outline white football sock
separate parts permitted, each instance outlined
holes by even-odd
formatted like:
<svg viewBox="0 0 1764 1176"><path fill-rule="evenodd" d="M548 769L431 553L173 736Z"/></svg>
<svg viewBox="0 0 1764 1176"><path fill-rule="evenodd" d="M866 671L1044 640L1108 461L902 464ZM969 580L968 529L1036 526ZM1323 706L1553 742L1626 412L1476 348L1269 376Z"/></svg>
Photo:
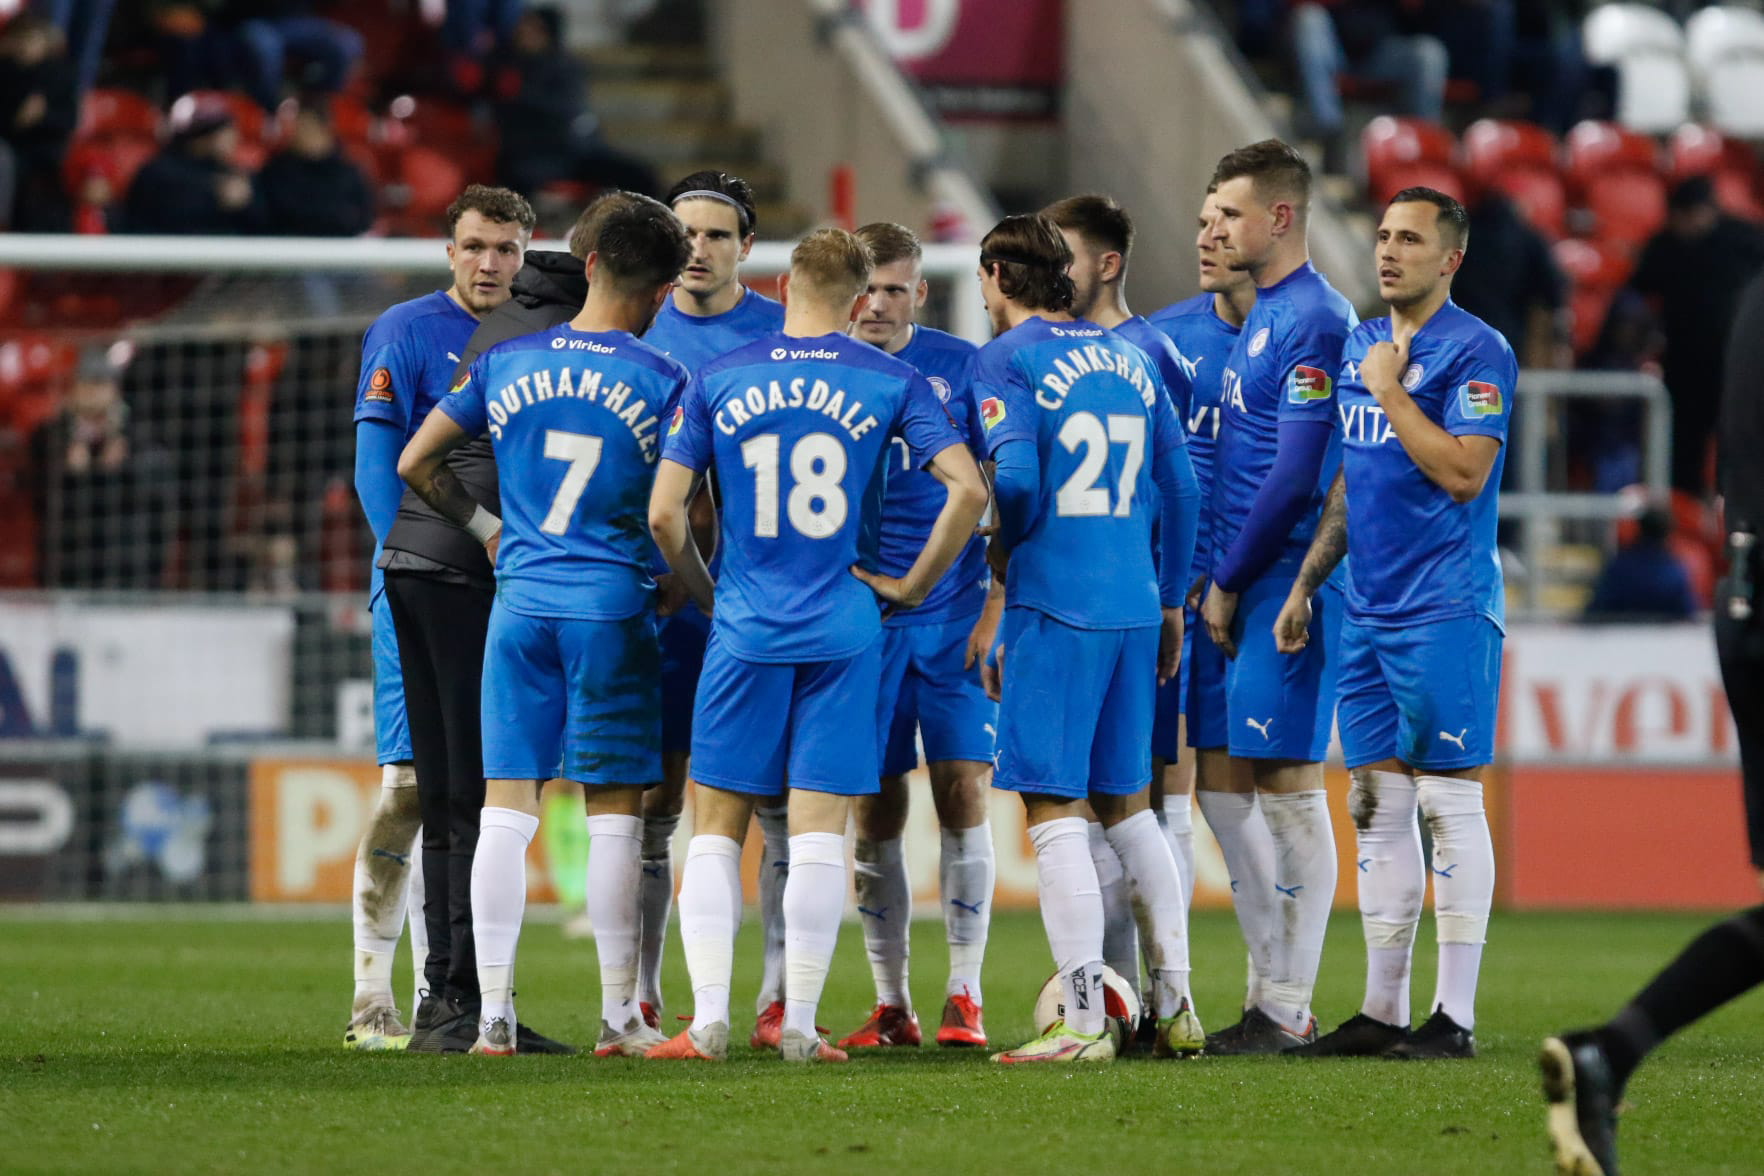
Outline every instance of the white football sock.
<svg viewBox="0 0 1764 1176"><path fill-rule="evenodd" d="M404 923L413 861L420 867L420 853L413 857L412 838L420 829L421 817L414 788L407 790L399 782L398 765L387 764L382 767L382 785L376 808L359 844L355 860L352 895L354 958L354 1012L359 1012L372 1005L393 1003L391 980L393 959Z"/></svg>
<svg viewBox="0 0 1764 1176"><path fill-rule="evenodd" d="M1262 793L1258 800L1275 846L1275 860L1270 979L1260 1006L1268 1015L1296 1034L1305 1032L1312 1019L1310 1005L1336 885L1337 865L1326 792L1321 789L1289 793Z"/></svg>
<svg viewBox="0 0 1764 1176"><path fill-rule="evenodd" d="M733 838L696 834L690 841L683 869L679 898L682 946L694 995L694 1024L699 1027L728 1022L734 939L739 921L741 894L739 871L741 847Z"/></svg>
<svg viewBox="0 0 1764 1176"><path fill-rule="evenodd" d="M586 873L586 910L593 924L601 987L601 1017L606 1024L620 1031L639 1016L636 997L638 893L641 870L642 817L624 814L589 814L587 820L590 849Z"/></svg>
<svg viewBox="0 0 1764 1176"><path fill-rule="evenodd" d="M859 837L855 849L855 889L857 910L861 919L865 945L879 1003L912 1010L908 982L909 956L908 930L911 913L911 898L901 838L873 841Z"/></svg>
<svg viewBox="0 0 1764 1176"><path fill-rule="evenodd" d="M657 1009L662 1007L661 974L667 928L673 901L673 884L671 844L680 819L679 814L644 816L639 889L639 931L638 999Z"/></svg>
<svg viewBox="0 0 1764 1176"><path fill-rule="evenodd" d="M539 826L539 818L516 810L485 806L480 815L480 830L472 868L470 889L479 984L482 996L481 1026L500 1016L514 1027L513 994L513 970L526 898L526 852Z"/></svg>
<svg viewBox="0 0 1764 1176"><path fill-rule="evenodd" d="M778 807L757 809L756 814L763 838L764 851L758 883L763 943L762 979L756 1002L756 1012L763 1012L770 1004L783 998L784 945L785 931L782 907L790 860L787 808L780 799Z"/></svg>
<svg viewBox="0 0 1764 1176"><path fill-rule="evenodd" d="M1273 903L1274 851L1272 838L1255 795L1202 790L1196 790L1195 799L1218 844L1230 878L1233 908L1249 954L1250 983L1246 984L1245 1008L1256 1006L1265 995L1263 988L1271 974L1271 944Z"/></svg>
<svg viewBox="0 0 1764 1176"><path fill-rule="evenodd" d="M1087 822L1076 816L1045 821L1027 829L1036 854L1039 904L1055 965L1062 978L1066 1025L1077 1033L1094 1034L1104 1029L1104 998L1101 981L1103 906L1101 891L1091 853Z"/></svg>
<svg viewBox="0 0 1764 1176"><path fill-rule="evenodd" d="M1416 816L1417 794L1413 780L1402 772L1353 770L1347 806L1356 827L1357 862L1354 874L1367 954L1366 993L1361 1013L1387 1024L1406 1026L1410 1023L1410 978L1412 946L1425 894L1425 868Z"/></svg>
<svg viewBox="0 0 1764 1176"><path fill-rule="evenodd" d="M1124 868L1099 821L1087 822L1088 845L1100 890L1103 913L1103 960L1136 992L1140 991L1139 941Z"/></svg>
<svg viewBox="0 0 1764 1176"><path fill-rule="evenodd" d="M941 834L940 889L950 961L946 997L965 991L974 1004L982 1004L981 971L987 942L996 871L993 837L990 822L966 829L943 829Z"/></svg>
<svg viewBox="0 0 1764 1176"><path fill-rule="evenodd" d="M1439 967L1434 1006L1443 1009L1461 1028L1472 1029L1482 947L1485 940L1495 881L1495 866L1492 841L1484 810L1481 785L1475 781L1442 776L1419 776L1416 781L1421 811L1429 823L1433 841L1432 869Z"/></svg>
<svg viewBox="0 0 1764 1176"><path fill-rule="evenodd" d="M1181 874L1184 910L1191 909L1195 880L1191 799L1187 794L1165 795L1161 806L1162 824Z"/></svg>
<svg viewBox="0 0 1764 1176"><path fill-rule="evenodd" d="M413 837L410 855L409 883L407 888L406 911L410 935L411 959L413 973L412 1006L413 1014L421 1002L422 993L427 983L424 971L429 948L429 938L425 912L426 896L426 879L422 861L422 829L419 825Z"/></svg>
<svg viewBox="0 0 1764 1176"><path fill-rule="evenodd" d="M819 832L798 834L789 838L790 867L782 904L785 927L785 1009L783 1029L793 1029L812 1039L817 1035L816 1012L834 952L847 889L844 837L841 833Z"/></svg>
<svg viewBox="0 0 1764 1176"><path fill-rule="evenodd" d="M1141 943L1146 945L1157 1017L1173 1016L1188 993L1189 956L1186 921L1179 870L1153 812L1147 808L1105 829L1106 836L1126 875L1130 911L1137 917Z"/></svg>

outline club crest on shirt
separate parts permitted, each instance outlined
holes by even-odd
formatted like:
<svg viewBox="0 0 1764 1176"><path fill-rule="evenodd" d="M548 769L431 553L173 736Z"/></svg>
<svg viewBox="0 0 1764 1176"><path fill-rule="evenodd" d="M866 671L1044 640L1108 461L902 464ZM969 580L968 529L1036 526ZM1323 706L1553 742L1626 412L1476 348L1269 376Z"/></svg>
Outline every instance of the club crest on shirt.
<svg viewBox="0 0 1764 1176"><path fill-rule="evenodd" d="M676 406L667 431L668 435L671 436L679 432L683 425L684 417L684 413L683 406Z"/></svg>
<svg viewBox="0 0 1764 1176"><path fill-rule="evenodd" d="M947 404L951 395L951 387L948 382L941 377L931 376L927 380L940 401Z"/></svg>
<svg viewBox="0 0 1764 1176"><path fill-rule="evenodd" d="M1260 355L1268 343L1270 335L1270 328L1262 327L1252 338L1248 347L1248 355L1252 357Z"/></svg>
<svg viewBox="0 0 1764 1176"><path fill-rule="evenodd" d="M995 397L986 397L981 401L980 408L983 427L989 431L1006 417L1005 405L1001 398Z"/></svg>
<svg viewBox="0 0 1764 1176"><path fill-rule="evenodd" d="M1424 375L1424 366L1418 363L1411 363L1405 371L1401 380L1401 386L1406 390L1412 392L1420 383Z"/></svg>
<svg viewBox="0 0 1764 1176"><path fill-rule="evenodd" d="M456 394L468 386L470 382L470 376L469 372L463 372L448 390L449 395Z"/></svg>
<svg viewBox="0 0 1764 1176"><path fill-rule="evenodd" d="M363 395L363 400L389 403L394 400L390 371L385 367L378 367L371 373L367 388Z"/></svg>
<svg viewBox="0 0 1764 1176"><path fill-rule="evenodd" d="M1328 400L1332 392L1333 383L1327 372L1319 368L1299 364L1293 370L1288 381L1288 399L1290 403L1302 405L1307 403Z"/></svg>
<svg viewBox="0 0 1764 1176"><path fill-rule="evenodd" d="M1492 383L1481 381L1469 381L1460 386L1459 393L1462 411L1466 416L1475 417L1498 416L1502 411L1502 399L1498 386Z"/></svg>

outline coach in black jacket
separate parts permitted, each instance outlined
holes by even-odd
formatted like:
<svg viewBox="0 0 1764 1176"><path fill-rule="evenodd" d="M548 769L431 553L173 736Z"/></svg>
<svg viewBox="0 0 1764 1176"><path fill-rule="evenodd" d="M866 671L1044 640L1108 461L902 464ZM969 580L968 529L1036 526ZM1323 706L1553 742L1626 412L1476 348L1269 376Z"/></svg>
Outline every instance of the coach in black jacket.
<svg viewBox="0 0 1764 1176"><path fill-rule="evenodd" d="M478 988L470 906L471 873L484 797L479 730L483 646L461 647L449 615L433 614L434 637L428 648L447 655L426 666L404 660L406 702L423 820L422 866L426 888L431 970L445 972L448 991L469 994L462 999L427 994L417 1010L409 1049L418 1052L465 1052L478 1037ZM473 333L454 373L453 382L480 353L498 343L565 323L581 311L587 292L584 260L593 247L606 212L629 198L620 191L598 197L579 218L569 238L570 252L528 250L507 301L486 316ZM406 489L378 562L389 579L397 577L407 599L422 597L425 581L469 587L487 619L495 593L494 573L482 544ZM448 457L448 465L463 486L488 512L500 515L498 480L490 439L480 436ZM560 1048L521 1025L517 1037L518 1052L561 1052ZM475 779L475 794L449 786L449 780Z"/></svg>

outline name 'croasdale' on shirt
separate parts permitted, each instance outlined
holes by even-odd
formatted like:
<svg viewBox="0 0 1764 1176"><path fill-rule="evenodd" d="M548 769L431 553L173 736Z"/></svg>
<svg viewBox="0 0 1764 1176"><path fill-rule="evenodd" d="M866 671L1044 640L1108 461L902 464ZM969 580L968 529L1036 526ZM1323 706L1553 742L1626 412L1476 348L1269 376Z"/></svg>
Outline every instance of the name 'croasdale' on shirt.
<svg viewBox="0 0 1764 1176"><path fill-rule="evenodd" d="M840 333L807 338L774 333L725 354L699 370L669 422L662 456L696 472L716 465L721 492L720 527L722 559L713 614L713 636L741 660L768 663L802 663L842 659L864 650L880 633L880 609L874 593L848 571L855 562L875 567L877 533L891 437L902 436L915 469L962 440L928 381L908 364Z"/></svg>

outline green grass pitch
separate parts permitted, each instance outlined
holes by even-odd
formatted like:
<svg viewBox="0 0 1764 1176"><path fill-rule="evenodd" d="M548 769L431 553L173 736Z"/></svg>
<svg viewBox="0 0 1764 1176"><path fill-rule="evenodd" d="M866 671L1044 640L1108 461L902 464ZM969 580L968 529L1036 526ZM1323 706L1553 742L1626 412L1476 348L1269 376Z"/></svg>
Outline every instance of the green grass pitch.
<svg viewBox="0 0 1764 1176"><path fill-rule="evenodd" d="M150 911L138 918L72 922L50 914L0 915L0 1168L11 1171L523 1173L966 1173L970 1172L1421 1173L1548 1173L1533 1057L1543 1034L1607 1015L1707 922L1688 916L1496 916L1480 996L1479 1059L1471 1063L1305 1062L1283 1059L1124 1060L1108 1066L1005 1072L978 1053L926 1048L858 1058L847 1067L794 1069L737 1045L725 1065L538 1057L506 1059L347 1054L339 1045L349 997L347 918L294 922L164 916ZM1764 1004L1753 994L1670 1043L1636 1076L1620 1136L1626 1173L1755 1173L1764 1169L1758 1110L1764 1103ZM534 922L525 930L519 974L521 1016L551 1035L588 1045L599 1017L592 947L563 941L555 924ZM1038 918L1016 912L995 919L986 971L987 1024L998 1045L1027 1037L1032 997L1051 968ZM1204 913L1193 921L1196 1002L1207 1025L1225 1024L1240 994L1242 954L1230 914ZM1356 1010L1364 962L1355 918L1338 913L1330 932L1317 1008L1327 1027ZM847 923L821 1010L835 1036L860 1022L872 992L858 927ZM915 990L928 1041L941 1001L944 955L940 924L914 925ZM757 926L749 913L737 953L736 1030L744 1044L757 968ZM669 944L667 995L683 1011L690 998L676 938ZM1425 928L1414 980L1418 1015L1432 990L1432 944Z"/></svg>

